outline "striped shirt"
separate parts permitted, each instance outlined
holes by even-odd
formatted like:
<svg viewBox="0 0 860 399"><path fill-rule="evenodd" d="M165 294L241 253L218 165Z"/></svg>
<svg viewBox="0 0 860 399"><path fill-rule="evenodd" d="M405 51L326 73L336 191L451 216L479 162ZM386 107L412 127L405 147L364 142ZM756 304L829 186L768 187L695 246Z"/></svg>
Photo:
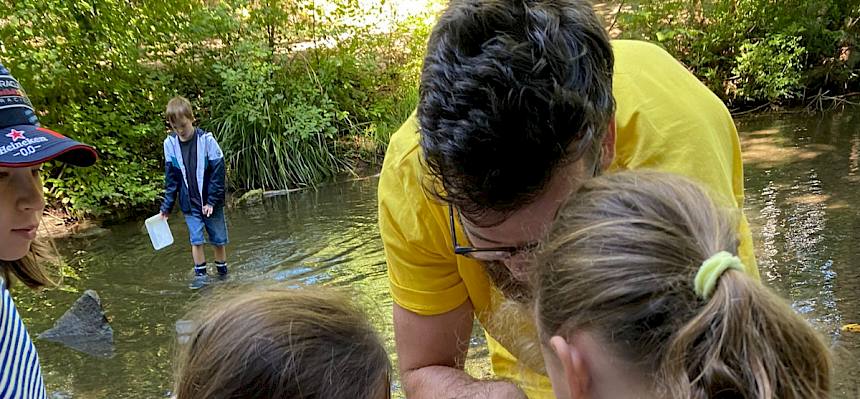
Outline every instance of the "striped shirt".
<svg viewBox="0 0 860 399"><path fill-rule="evenodd" d="M41 399L46 398L46 392L41 372L38 355L34 346L6 287L5 281L0 277L0 399Z"/></svg>

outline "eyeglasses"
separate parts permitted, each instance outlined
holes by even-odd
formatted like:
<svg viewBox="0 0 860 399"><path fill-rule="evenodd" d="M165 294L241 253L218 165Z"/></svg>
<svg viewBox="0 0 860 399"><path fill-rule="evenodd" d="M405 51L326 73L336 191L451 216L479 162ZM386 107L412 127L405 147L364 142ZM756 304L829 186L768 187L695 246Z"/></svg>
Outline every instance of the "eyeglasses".
<svg viewBox="0 0 860 399"><path fill-rule="evenodd" d="M486 248L478 248L466 246L460 246L457 241L455 226L455 212L453 205L449 204L449 221L453 245L453 250L455 254L482 261L504 261L525 253L533 251L540 244L536 242L527 244L528 245L517 247L510 246Z"/></svg>

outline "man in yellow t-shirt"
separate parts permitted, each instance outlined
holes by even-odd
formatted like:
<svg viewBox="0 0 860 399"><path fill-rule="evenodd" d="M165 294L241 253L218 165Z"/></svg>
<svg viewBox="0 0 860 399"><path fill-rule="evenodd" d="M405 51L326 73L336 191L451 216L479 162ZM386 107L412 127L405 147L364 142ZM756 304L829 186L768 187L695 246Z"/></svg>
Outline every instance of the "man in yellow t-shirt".
<svg viewBox="0 0 860 399"><path fill-rule="evenodd" d="M610 41L587 1L545 1L453 0L432 32L422 73L418 111L391 137L379 184L379 225L385 248L394 307L395 338L402 382L408 398L552 398L552 390L544 373L531 316L505 304L528 302L530 291L526 283L529 250L542 238L562 202L586 179L607 170L649 168L686 175L699 181L727 206L743 208L743 172L737 133L729 113L721 101L679 63L659 47L639 41ZM476 380L462 371L475 316L485 328L496 380ZM757 275L748 226L741 213L741 254L751 274Z"/></svg>

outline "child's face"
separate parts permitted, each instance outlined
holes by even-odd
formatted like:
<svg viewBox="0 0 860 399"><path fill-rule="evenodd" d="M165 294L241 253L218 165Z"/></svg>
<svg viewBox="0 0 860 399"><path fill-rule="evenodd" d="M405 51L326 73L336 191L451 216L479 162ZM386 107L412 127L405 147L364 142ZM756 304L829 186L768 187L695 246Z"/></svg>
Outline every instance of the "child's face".
<svg viewBox="0 0 860 399"><path fill-rule="evenodd" d="M169 124L175 131L181 135L187 135L193 131L192 126L192 120L182 115L178 115L168 120Z"/></svg>
<svg viewBox="0 0 860 399"><path fill-rule="evenodd" d="M0 244L0 260L7 261L13 261L21 259L29 252L31 244L35 238L45 205L43 190L40 174L41 164L31 167L9 168L0 167Z"/></svg>

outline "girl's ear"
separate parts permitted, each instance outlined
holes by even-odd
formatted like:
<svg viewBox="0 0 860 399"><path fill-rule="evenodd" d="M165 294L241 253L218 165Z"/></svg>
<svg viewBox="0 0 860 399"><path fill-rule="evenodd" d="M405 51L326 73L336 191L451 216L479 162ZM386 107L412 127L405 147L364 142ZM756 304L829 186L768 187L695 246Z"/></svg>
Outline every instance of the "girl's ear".
<svg viewBox="0 0 860 399"><path fill-rule="evenodd" d="M590 383L590 377L587 364L581 351L569 343L562 336L553 336L549 342L553 352L560 362L562 366L563 374L567 382L570 399L585 399L589 398Z"/></svg>

